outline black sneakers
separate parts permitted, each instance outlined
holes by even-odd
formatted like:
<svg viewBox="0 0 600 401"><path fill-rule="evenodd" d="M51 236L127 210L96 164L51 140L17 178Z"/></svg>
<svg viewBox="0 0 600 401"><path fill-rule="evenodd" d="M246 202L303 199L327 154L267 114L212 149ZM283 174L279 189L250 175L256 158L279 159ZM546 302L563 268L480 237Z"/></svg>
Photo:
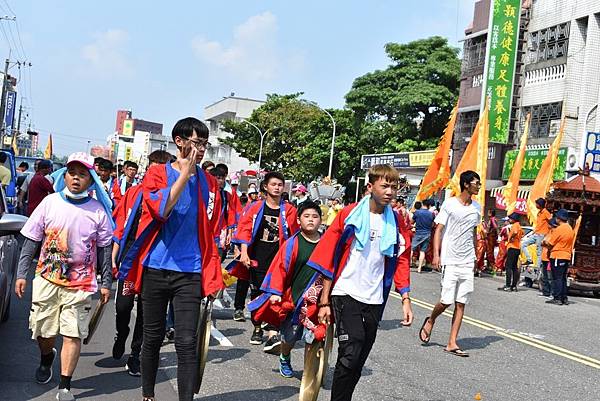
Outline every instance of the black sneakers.
<svg viewBox="0 0 600 401"><path fill-rule="evenodd" d="M128 372L129 375L134 376L141 376L140 363L140 361L138 357L133 356L129 356L129 357L126 364L126 368Z"/></svg>
<svg viewBox="0 0 600 401"><path fill-rule="evenodd" d="M122 339L117 336L113 339L115 340L112 351L112 357L117 360L121 359L125 351L125 345L126 339Z"/></svg>
<svg viewBox="0 0 600 401"><path fill-rule="evenodd" d="M43 365L45 364L40 363L39 367L36 369L35 376L37 383L42 384L46 384L50 382L53 376L52 369L52 365L57 353L57 349L53 348L51 353L53 354L52 359L48 365Z"/></svg>
<svg viewBox="0 0 600 401"><path fill-rule="evenodd" d="M250 344L257 345L259 345L263 343L263 329L260 327L254 327L254 329L250 340Z"/></svg>
<svg viewBox="0 0 600 401"><path fill-rule="evenodd" d="M234 311L233 318L234 321L243 322L245 321L244 311L241 309L237 309Z"/></svg>
<svg viewBox="0 0 600 401"><path fill-rule="evenodd" d="M265 344L263 348L263 351L270 354L279 355L280 353L281 343L280 336L276 334L270 337L269 337Z"/></svg>

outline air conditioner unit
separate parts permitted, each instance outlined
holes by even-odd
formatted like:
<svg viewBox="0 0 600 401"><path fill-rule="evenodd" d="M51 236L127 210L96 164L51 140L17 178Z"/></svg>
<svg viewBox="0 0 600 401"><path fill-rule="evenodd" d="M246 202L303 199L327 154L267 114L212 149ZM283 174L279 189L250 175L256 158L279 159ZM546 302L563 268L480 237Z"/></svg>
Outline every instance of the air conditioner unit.
<svg viewBox="0 0 600 401"><path fill-rule="evenodd" d="M580 167L579 158L580 158L579 154L577 150L571 147L567 147L567 155L565 165L565 171L568 172L577 172L581 166Z"/></svg>

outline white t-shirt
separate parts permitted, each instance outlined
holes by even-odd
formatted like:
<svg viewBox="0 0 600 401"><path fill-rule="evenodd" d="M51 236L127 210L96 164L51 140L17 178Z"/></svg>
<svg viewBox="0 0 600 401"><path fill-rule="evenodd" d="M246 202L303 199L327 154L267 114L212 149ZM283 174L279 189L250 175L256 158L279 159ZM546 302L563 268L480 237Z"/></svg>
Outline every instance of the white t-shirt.
<svg viewBox="0 0 600 401"><path fill-rule="evenodd" d="M475 254L473 229L480 223L481 217L481 209L479 204L474 201L469 205L463 205L456 196L444 201L438 214L435 219L435 223L444 225L443 235L442 239L440 261L441 265L462 265L474 262L476 258Z"/></svg>
<svg viewBox="0 0 600 401"><path fill-rule="evenodd" d="M368 304L383 304L384 255L380 251L380 241L382 234L384 221L383 214L370 213L370 241L367 243L362 251L356 250L356 239L354 242L346 265L342 271L332 291L332 295L346 295L350 296L356 300Z"/></svg>

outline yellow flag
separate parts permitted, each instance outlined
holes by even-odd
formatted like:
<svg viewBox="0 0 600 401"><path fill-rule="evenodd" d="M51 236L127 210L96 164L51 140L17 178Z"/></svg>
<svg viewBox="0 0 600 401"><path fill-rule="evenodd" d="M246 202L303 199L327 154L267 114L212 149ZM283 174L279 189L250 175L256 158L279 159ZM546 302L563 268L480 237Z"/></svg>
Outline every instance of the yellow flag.
<svg viewBox="0 0 600 401"><path fill-rule="evenodd" d="M507 214L512 214L516 206L517 196L521 173L525 157L527 140L530 126L530 113L528 113L525 125L525 128L520 140L520 144L519 151L512 169L510 177L502 192L506 205Z"/></svg>
<svg viewBox="0 0 600 401"><path fill-rule="evenodd" d="M467 170L471 170L477 172L481 179L481 187L479 193L474 199L481 207L481 211L484 210L486 194L485 196L487 168L489 132L489 106L487 103L484 111L477 123L470 141L463 155L451 180L449 185L452 190L452 196L457 196L460 192L460 174Z"/></svg>
<svg viewBox="0 0 600 401"><path fill-rule="evenodd" d="M571 248L573 250L575 246L577 237L580 227L582 219L582 214L580 214L576 221L574 229L574 233L573 242Z"/></svg>
<svg viewBox="0 0 600 401"><path fill-rule="evenodd" d="M18 156L17 136L17 134L15 131L13 134L12 141L11 145L15 156Z"/></svg>
<svg viewBox="0 0 600 401"><path fill-rule="evenodd" d="M52 136L50 133L49 138L44 153L44 158L49 160L52 158L53 150Z"/></svg>
<svg viewBox="0 0 600 401"><path fill-rule="evenodd" d="M449 159L453 135L458 112L458 101L452 112L448 123L445 129L444 134L438 146L434 157L425 174L415 200L420 201L426 199L448 185L450 178L450 166Z"/></svg>
<svg viewBox="0 0 600 401"><path fill-rule="evenodd" d="M565 125L565 118L563 117L558 134L551 146L545 159L541 166L530 192L527 201L527 209L528 217L532 225L536 225L538 211L535 204L535 200L539 198L545 198L553 181L553 175L557 160L560 146L563 137Z"/></svg>

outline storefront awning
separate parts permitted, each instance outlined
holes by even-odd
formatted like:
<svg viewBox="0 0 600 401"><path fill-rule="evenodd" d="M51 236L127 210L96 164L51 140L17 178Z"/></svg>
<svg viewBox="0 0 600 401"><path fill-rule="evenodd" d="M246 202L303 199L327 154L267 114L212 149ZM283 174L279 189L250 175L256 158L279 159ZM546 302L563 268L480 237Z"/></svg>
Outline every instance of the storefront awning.
<svg viewBox="0 0 600 401"><path fill-rule="evenodd" d="M531 189L531 186L519 186L518 192L517 195L517 199L526 199L528 196ZM506 186L504 185L502 186L491 189L490 194L492 197L496 197L497 194L501 194L504 189Z"/></svg>

